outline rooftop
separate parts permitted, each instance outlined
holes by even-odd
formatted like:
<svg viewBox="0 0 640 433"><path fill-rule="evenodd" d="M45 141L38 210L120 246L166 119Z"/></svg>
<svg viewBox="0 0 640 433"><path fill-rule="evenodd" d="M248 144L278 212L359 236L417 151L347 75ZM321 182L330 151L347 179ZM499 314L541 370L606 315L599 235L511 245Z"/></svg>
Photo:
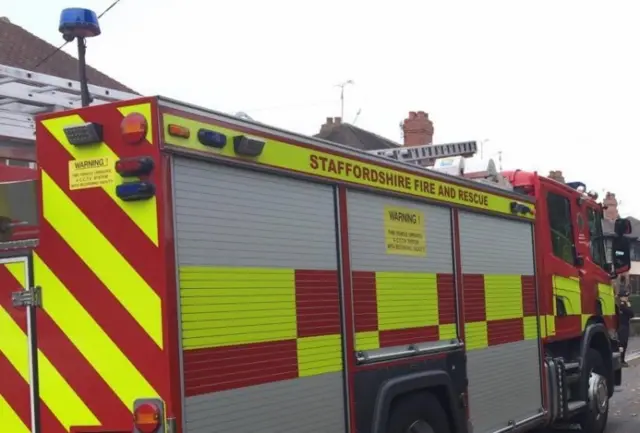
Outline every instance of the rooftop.
<svg viewBox="0 0 640 433"><path fill-rule="evenodd" d="M23 28L13 23L6 17L0 17L0 65L15 67L68 79L78 79L78 60L62 50L55 52L57 47L42 39ZM126 92L137 93L123 84L88 65L87 70L88 82L92 84ZM43 62L48 56L52 57Z"/></svg>

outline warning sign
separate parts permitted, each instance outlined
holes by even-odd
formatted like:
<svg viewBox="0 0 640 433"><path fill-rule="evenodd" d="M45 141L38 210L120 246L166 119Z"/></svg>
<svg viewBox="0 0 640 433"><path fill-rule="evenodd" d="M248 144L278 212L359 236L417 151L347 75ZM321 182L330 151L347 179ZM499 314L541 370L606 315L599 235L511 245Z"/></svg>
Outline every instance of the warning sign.
<svg viewBox="0 0 640 433"><path fill-rule="evenodd" d="M384 211L384 222L386 249L386 254L417 256L426 256L426 243L424 213L411 208L389 207L385 206Z"/></svg>
<svg viewBox="0 0 640 433"><path fill-rule="evenodd" d="M97 158L69 161L69 189L74 190L102 187L115 184L115 162L108 157Z"/></svg>

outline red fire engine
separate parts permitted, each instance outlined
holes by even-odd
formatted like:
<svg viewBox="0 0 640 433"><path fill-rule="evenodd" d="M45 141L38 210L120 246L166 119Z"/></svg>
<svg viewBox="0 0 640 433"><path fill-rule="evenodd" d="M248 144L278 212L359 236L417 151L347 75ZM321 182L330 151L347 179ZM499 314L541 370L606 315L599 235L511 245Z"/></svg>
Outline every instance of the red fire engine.
<svg viewBox="0 0 640 433"><path fill-rule="evenodd" d="M498 173L490 163L481 174L464 168L464 157L475 154L476 142L401 148L369 153L160 97L136 99L92 86L92 93L123 100L76 109L74 98L63 104L73 109L42 114L35 121L37 170L1 175L0 346L0 424L7 433L211 433L215 432L506 433L576 422L588 433L603 433L607 421L610 397L621 378L611 277L629 267L628 220L617 220L614 247L607 254L602 231L602 208L581 184L565 184L525 171ZM11 90L12 99L39 108L53 101L47 92L56 84L68 94L79 89L79 85L3 67L4 79L40 87L41 92ZM436 160L432 169L415 163ZM29 134L15 134L12 139L29 139Z"/></svg>

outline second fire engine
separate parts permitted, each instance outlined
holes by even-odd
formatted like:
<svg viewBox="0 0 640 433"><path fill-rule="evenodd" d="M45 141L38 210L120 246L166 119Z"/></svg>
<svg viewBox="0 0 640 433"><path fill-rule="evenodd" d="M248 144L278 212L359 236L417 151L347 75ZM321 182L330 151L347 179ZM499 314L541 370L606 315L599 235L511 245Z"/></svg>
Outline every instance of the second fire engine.
<svg viewBox="0 0 640 433"><path fill-rule="evenodd" d="M460 161L476 152L474 142L395 149L368 153L165 98L151 96L40 115L36 121L37 170L33 176L2 180L3 251L0 273L0 424L8 433L210 433L214 432L505 433L575 421L588 433L603 433L607 421L609 397L621 379L618 346L615 338L614 295L609 279L629 267L628 220L618 220L611 254L605 250L601 206L577 184L563 184L534 173L520 171L467 173ZM440 160L428 170L415 162ZM35 84L36 76L16 75Z"/></svg>

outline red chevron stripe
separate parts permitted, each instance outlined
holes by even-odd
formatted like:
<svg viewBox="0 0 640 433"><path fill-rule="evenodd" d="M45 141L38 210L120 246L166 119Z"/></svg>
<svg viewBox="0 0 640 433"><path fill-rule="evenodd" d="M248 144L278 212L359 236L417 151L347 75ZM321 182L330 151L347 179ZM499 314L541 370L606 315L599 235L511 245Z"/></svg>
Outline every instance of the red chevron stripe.
<svg viewBox="0 0 640 433"><path fill-rule="evenodd" d="M42 238L42 244L39 250L39 254L51 269L113 341L123 352L161 395L167 395L167 382L163 372L163 363L158 361L162 359L163 353L143 329L87 266L51 226L48 222L43 221L41 228Z"/></svg>
<svg viewBox="0 0 640 433"><path fill-rule="evenodd" d="M161 273L157 272L157 265L162 259L161 250L155 246L140 229L103 190L97 188L69 191L69 174L68 163L73 160L69 154L44 127L43 134L40 139L49 147L43 152L42 167L56 183L73 201L100 231L138 272L147 283L157 292L161 292L162 278ZM155 184L159 185L158 180L154 178Z"/></svg>
<svg viewBox="0 0 640 433"><path fill-rule="evenodd" d="M0 376L2 379L2 386L0 386L0 393L19 417L25 425L29 427L31 425L30 414L31 413L29 388L27 384L17 371L11 364L1 351L0 354Z"/></svg>
<svg viewBox="0 0 640 433"><path fill-rule="evenodd" d="M28 383L21 377L19 373L10 363L4 355L0 352L0 376L2 379L2 386L1 390L4 397L26 426L31 426L30 417L31 412L30 401L30 391ZM66 433L67 431L48 408L44 402L40 402L40 421L42 426L42 430L48 433Z"/></svg>
<svg viewBox="0 0 640 433"><path fill-rule="evenodd" d="M103 424L108 423L116 416L130 417L130 412L93 368L88 364L86 360L46 312L46 310L40 310L37 319L38 345L40 349L80 398ZM4 266L0 266L0 287L18 287L19 283ZM26 331L26 324L24 320L17 322L25 333ZM10 315L15 316L14 310L9 310ZM6 296L1 292L0 296Z"/></svg>

